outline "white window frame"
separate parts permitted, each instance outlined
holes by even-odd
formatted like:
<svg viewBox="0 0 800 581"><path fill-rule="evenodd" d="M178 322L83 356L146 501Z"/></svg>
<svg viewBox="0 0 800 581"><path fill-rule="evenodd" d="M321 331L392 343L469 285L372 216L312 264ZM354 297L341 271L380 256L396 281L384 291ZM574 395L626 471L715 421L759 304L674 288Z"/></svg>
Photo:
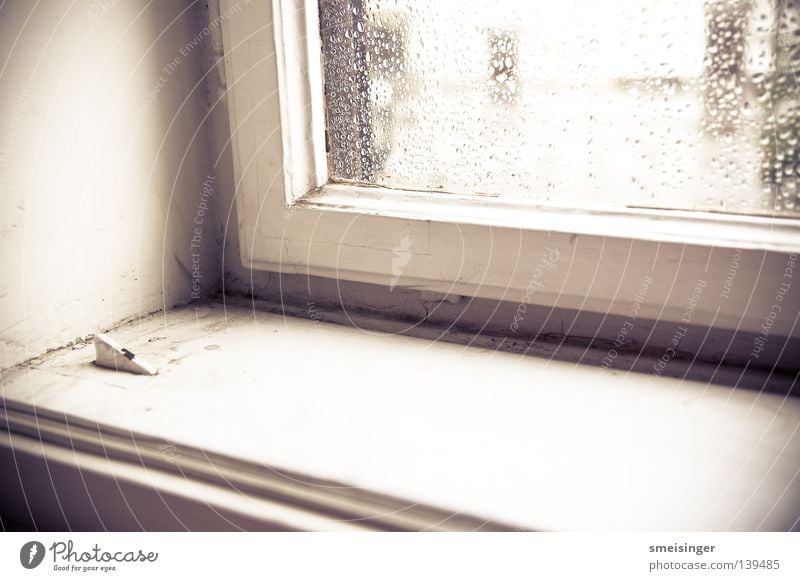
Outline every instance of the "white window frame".
<svg viewBox="0 0 800 581"><path fill-rule="evenodd" d="M407 287L449 295L461 295L625 315L648 274L659 275L638 314L640 318L681 321L696 281L704 280L717 295L727 276L729 257L737 248L742 276L755 276L752 291L696 309L691 323L756 332L773 302L775 279L764 274L783 272L788 254L800 250L800 220L697 212L648 210L594 211L534 207L514 201L436 192L418 192L329 182L325 146L325 116L317 2L313 0L221 1L223 34L241 255L244 265L252 269L330 277L394 287ZM542 269L538 263L547 248L559 249L559 267ZM772 331L787 336L797 335L793 320L780 320Z"/></svg>

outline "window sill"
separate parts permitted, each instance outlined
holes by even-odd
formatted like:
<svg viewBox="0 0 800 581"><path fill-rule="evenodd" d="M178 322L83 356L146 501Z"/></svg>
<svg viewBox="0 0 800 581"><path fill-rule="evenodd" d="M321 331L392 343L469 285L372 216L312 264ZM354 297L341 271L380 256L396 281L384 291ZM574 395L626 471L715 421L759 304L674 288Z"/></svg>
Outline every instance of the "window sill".
<svg viewBox="0 0 800 581"><path fill-rule="evenodd" d="M294 203L297 207L415 220L555 233L617 238L724 248L750 249L790 253L800 251L800 220L795 216L770 215L758 216L697 211L632 208L627 210L573 209L565 207L541 206L523 200L502 198L496 195L472 195L438 192L420 192L357 184L330 182L300 198Z"/></svg>
<svg viewBox="0 0 800 581"><path fill-rule="evenodd" d="M794 476L800 452L800 399L666 378L649 381L642 375L357 329L316 321L211 304L141 319L114 332L114 337L160 369L158 377L143 377L93 368L91 347L60 350L4 374L2 423L32 435L62 431L61 452L92 438L80 430L100 433L94 457L108 457L119 439L136 456L126 462L153 472L175 469L189 487L209 465L241 502L233 509L252 514L252 499L245 484L262 488L286 471L296 483L299 475L313 475L313 480L286 492L294 505L320 506L312 495L323 494L322 503L343 503L320 522L307 510L294 528L340 528L345 525L395 529L436 528L478 528L485 518L493 528L576 530L786 530L797 526L800 483ZM192 493L205 502L215 502L200 487Z"/></svg>

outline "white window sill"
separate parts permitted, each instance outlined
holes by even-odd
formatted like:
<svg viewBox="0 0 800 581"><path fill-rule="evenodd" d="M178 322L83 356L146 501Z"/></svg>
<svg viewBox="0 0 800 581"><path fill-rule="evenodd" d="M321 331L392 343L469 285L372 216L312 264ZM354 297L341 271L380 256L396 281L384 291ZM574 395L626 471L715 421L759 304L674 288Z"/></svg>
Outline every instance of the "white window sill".
<svg viewBox="0 0 800 581"><path fill-rule="evenodd" d="M800 507L800 480L795 478L800 448L800 399L666 378L650 381L643 375L356 329L310 320L212 304L181 309L142 319L113 332L114 338L161 369L156 377L135 376L92 367L93 348L64 349L6 373L1 381L6 421L19 410L70 419L77 425L101 424L142 435L174 465L223 457L234 471L237 461L263 467L264 479L282 470L344 484L358 490L439 508L446 514L467 514L524 529L567 530L786 530L796 526ZM327 528L312 519L305 521L307 528ZM182 449L208 451L199 459ZM140 464L149 462L143 451Z"/></svg>

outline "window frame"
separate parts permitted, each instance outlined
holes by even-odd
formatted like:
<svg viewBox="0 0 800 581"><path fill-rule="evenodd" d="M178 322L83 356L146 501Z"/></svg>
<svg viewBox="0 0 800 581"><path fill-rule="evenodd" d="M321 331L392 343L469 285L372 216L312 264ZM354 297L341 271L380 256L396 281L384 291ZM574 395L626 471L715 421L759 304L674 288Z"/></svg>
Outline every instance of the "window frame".
<svg viewBox="0 0 800 581"><path fill-rule="evenodd" d="M692 323L757 332L773 300L774 279L760 274L782 272L789 255L800 249L800 219L747 216L701 212L642 209L622 211L572 210L540 207L484 196L403 190L329 181L325 143L325 115L317 1L311 0L278 0L240 4L234 0L220 0L222 14L231 14L222 22L241 258L245 268L326 277L421 290L447 296L458 295L624 315L648 275L658 273L662 280L638 311L641 319L681 321L694 282L704 280L716 293L725 283L727 255L739 253L739 262L758 276L750 293L696 309ZM536 262L553 247L563 259L557 268L541 269ZM773 330L786 336L797 335L793 321L785 321Z"/></svg>

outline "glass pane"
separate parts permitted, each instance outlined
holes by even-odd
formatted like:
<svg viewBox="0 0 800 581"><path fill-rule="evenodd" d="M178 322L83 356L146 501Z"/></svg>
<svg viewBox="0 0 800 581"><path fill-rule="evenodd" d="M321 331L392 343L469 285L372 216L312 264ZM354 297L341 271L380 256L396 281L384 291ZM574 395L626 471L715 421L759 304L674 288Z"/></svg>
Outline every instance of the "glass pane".
<svg viewBox="0 0 800 581"><path fill-rule="evenodd" d="M334 179L358 181L398 188L499 195L554 206L617 209L633 206L759 214L797 214L800 206L798 175L800 112L800 0L620 0L606 3L595 0L320 0L320 25L323 44L330 172Z"/></svg>

